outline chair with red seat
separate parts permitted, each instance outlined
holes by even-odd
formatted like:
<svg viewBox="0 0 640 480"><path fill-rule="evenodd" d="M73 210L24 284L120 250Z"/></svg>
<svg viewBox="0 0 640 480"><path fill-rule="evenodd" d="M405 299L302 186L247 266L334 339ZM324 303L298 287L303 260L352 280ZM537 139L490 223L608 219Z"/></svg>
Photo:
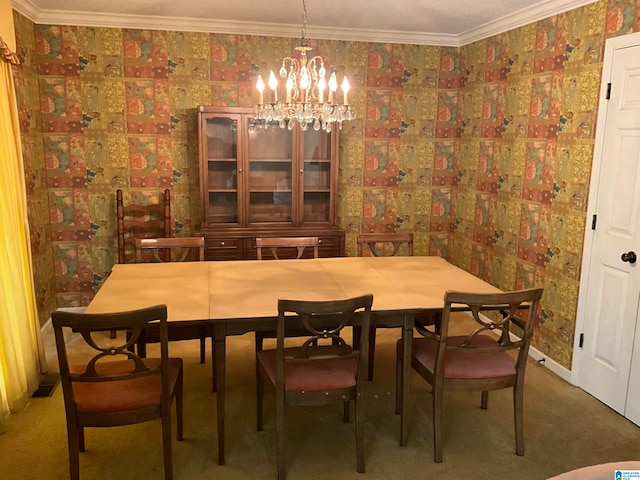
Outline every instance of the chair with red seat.
<svg viewBox="0 0 640 480"><path fill-rule="evenodd" d="M319 237L257 237L256 241L257 260L301 259L306 254L307 248L311 249L313 258L318 258L319 254ZM256 352L263 349L264 339L276 338L276 330L270 330L268 331L256 331L254 335ZM304 336L307 334L306 329L289 331L287 336ZM269 255L266 255L267 251Z"/></svg>
<svg viewBox="0 0 640 480"><path fill-rule="evenodd" d="M525 368L539 302L543 292L542 287L525 290L492 294L480 294L448 291L445 295L443 313L439 332L435 333L417 328L423 336L412 339L412 353L411 366L432 386L433 406L434 462L442 462L442 432L444 391L481 391L481 409L487 409L489 391L513 387L515 435L517 455L524 455L523 416L523 400ZM467 307L476 323L467 335L448 336L453 306L457 309ZM397 392L401 392L402 372L402 340L399 340L397 352Z"/></svg>
<svg viewBox="0 0 640 480"><path fill-rule="evenodd" d="M157 262L161 263L174 261L178 262L191 261L205 261L205 240L203 236L193 237L151 238L135 238L135 259L137 263ZM206 347L206 338L211 335L209 327L205 325L192 325L181 322L169 324L169 341L200 339L200 363L205 363ZM159 332L157 326L143 330L137 345L139 353L143 358L146 354L146 344L159 342ZM213 370L215 376L215 367Z"/></svg>
<svg viewBox="0 0 640 480"><path fill-rule="evenodd" d="M171 425L171 406L175 400L176 408L178 441L183 439L183 368L182 359L168 357L167 310L165 304L132 311L103 314L74 313L66 311L56 311L52 313L52 322L55 336L66 415L70 469L70 479L78 480L80 475L80 453L85 451L84 428L89 427L103 427L128 425L160 418L162 422L162 437L165 480L173 479ZM129 351L144 328L158 323L160 330L160 358L144 359ZM97 353L87 361L71 363L65 340L65 331L79 332L84 341ZM131 332L131 336L123 342L117 339L110 339L108 332L123 330Z"/></svg>
<svg viewBox="0 0 640 480"><path fill-rule="evenodd" d="M332 403L343 403L343 418L346 423L349 419L350 400L354 401L355 411L357 471L364 472L364 449L362 381L365 375L367 346L373 295L364 296L343 300L321 301L278 300L277 341L276 349L258 351L256 355L258 368L257 383L257 427L260 432L263 427L263 393L265 380L275 387L276 411L277 476L279 480L285 480L285 405L324 405ZM341 334L343 327L352 324L356 316L361 327L361 351L347 344ZM308 332L309 337L303 340L300 347L285 346L286 328L293 323L299 329L301 324Z"/></svg>
<svg viewBox="0 0 640 480"><path fill-rule="evenodd" d="M409 233L368 233L358 235L357 239L358 251L358 256L372 256L376 257L393 256L400 254L404 254L408 256L413 256L414 248L414 241L413 234ZM368 380L372 381L374 368L375 358L376 332L378 328L387 328L383 325L371 326L369 341L369 351ZM439 313L429 312L420 312L415 315L415 323L423 327L432 326L437 331L439 327L440 317Z"/></svg>

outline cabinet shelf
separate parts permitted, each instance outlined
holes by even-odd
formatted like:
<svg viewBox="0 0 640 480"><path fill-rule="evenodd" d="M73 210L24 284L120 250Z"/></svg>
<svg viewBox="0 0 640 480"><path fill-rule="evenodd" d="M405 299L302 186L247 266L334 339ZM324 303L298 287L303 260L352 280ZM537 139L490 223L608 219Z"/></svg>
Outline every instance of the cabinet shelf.
<svg viewBox="0 0 640 480"><path fill-rule="evenodd" d="M250 158L250 162L253 163L285 163L290 165L292 161L290 158L284 158L280 159L280 158L276 159L272 158Z"/></svg>
<svg viewBox="0 0 640 480"><path fill-rule="evenodd" d="M292 190L288 189L263 188L252 188L248 191L251 193L292 193Z"/></svg>

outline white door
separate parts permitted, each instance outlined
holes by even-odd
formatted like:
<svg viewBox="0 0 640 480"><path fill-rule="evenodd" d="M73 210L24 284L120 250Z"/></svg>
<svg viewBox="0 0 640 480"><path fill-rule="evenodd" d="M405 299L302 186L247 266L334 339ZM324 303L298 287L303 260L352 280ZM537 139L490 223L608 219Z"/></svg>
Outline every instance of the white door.
<svg viewBox="0 0 640 480"><path fill-rule="evenodd" d="M582 287L587 289L582 302L584 323L582 347L579 351L578 385L636 423L640 424L640 347L633 345L640 343L640 334L636 335L640 294L640 38L635 35L635 44L616 47L607 46L602 82L603 86L598 121L595 156L600 155L599 172L593 171L592 182L597 181L597 191L591 190L590 202L595 203L595 208L590 208L589 217L595 228L586 232L591 247L588 253L585 240L585 255L590 253Z"/></svg>

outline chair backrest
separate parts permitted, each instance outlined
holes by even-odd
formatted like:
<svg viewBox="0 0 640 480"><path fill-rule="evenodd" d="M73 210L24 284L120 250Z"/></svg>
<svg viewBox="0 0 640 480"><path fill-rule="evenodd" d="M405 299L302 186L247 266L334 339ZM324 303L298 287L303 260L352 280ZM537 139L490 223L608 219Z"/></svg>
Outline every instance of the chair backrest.
<svg viewBox="0 0 640 480"><path fill-rule="evenodd" d="M170 190L166 188L161 195L158 203L145 204L141 203L132 203L125 205L123 198L123 190L117 189L116 195L117 238L118 242L118 263L133 263L135 259L135 238L159 238L172 236L171 219L171 207Z"/></svg>
<svg viewBox="0 0 640 480"><path fill-rule="evenodd" d="M362 256L367 252L376 257L383 256L395 256L399 251L403 244L407 246L407 254L413 257L413 234L409 233L371 233L369 234L361 234L357 236L358 251L358 255Z"/></svg>
<svg viewBox="0 0 640 480"><path fill-rule="evenodd" d="M524 290L492 294L481 294L451 291L446 292L444 299L444 306L439 335L439 345L435 366L436 376L443 375L447 351L463 351L469 354L479 354L476 361L482 361L482 354L517 349L516 374L523 375L539 303L543 293L543 288L533 288ZM457 342L447 341L451 312L461 306L466 306L477 324L471 334L456 336ZM500 334L495 336L480 335L487 332ZM433 336L430 332L425 336ZM492 341L487 342L488 336Z"/></svg>
<svg viewBox="0 0 640 480"><path fill-rule="evenodd" d="M276 342L278 365L276 379L277 386L279 380L283 382L284 363L294 363L345 359L354 358L359 359L358 376L362 375L361 368L366 369L371 308L373 301L373 294L369 294L361 296L342 300L322 301L312 301L279 299L278 305L277 338ZM309 334L295 354L289 354L285 348L286 331L291 328L300 328L304 328ZM340 334L345 326L352 325L356 315L362 316L357 322L361 327L360 344L359 349L351 348ZM322 349L319 358L313 355L323 343L331 343Z"/></svg>
<svg viewBox="0 0 640 480"><path fill-rule="evenodd" d="M319 244L319 237L256 237L257 260L264 260L263 249L268 248L271 254L274 259L289 258L285 255L291 254L291 249L295 248L297 253L294 258L299 259L303 256L305 248L309 247L313 248L313 258L318 258ZM278 249L285 249L284 255L282 250L278 255Z"/></svg>
<svg viewBox="0 0 640 480"><path fill-rule="evenodd" d="M82 387L78 384L119 382L119 388L126 389L128 380L134 380L140 377L158 375L162 376L162 405L170 405L168 382L166 367L168 356L167 308L164 304L137 310L104 314L77 313L66 311L52 311L52 320L58 356L61 381L68 420L78 414L73 390ZM151 324L160 326L161 361L153 363L144 361L132 351L143 329ZM65 339L65 330L79 332L88 346L96 352L92 358L79 362L70 358ZM119 335L114 340L110 338L109 332L121 330L131 332L131 336ZM77 344L73 348L77 352ZM96 417L101 412L95 412Z"/></svg>
<svg viewBox="0 0 640 480"><path fill-rule="evenodd" d="M136 263L143 263L145 260L143 255L145 251L151 252L152 256L151 261L160 262L173 261L182 262L191 259L198 261L204 261L204 257L205 241L204 237L173 237L171 238L148 238L135 240L136 256Z"/></svg>

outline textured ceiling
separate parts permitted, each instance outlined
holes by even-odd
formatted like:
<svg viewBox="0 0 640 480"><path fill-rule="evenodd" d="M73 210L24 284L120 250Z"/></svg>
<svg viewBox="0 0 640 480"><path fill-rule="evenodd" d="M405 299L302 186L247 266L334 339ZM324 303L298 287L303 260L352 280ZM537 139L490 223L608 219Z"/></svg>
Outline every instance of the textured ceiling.
<svg viewBox="0 0 640 480"><path fill-rule="evenodd" d="M596 0L325 0L307 0L307 36L311 38L444 45L456 46L587 4ZM12 0L14 8L37 23L142 28L154 28L300 37L302 25L303 0L107 0Z"/></svg>

